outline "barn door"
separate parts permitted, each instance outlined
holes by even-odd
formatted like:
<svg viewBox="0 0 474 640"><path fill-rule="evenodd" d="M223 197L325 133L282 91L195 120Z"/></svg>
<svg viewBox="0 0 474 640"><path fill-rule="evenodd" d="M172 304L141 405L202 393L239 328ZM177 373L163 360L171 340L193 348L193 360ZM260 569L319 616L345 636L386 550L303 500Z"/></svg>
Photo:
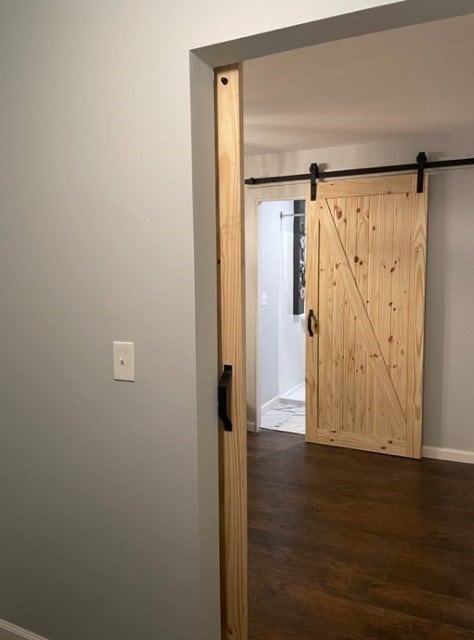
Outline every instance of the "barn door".
<svg viewBox="0 0 474 640"><path fill-rule="evenodd" d="M416 175L337 181L318 184L318 200L310 203L307 225L307 335L306 339L307 381L307 441L417 458L421 457L422 393L427 199L426 184L422 194L416 194Z"/></svg>

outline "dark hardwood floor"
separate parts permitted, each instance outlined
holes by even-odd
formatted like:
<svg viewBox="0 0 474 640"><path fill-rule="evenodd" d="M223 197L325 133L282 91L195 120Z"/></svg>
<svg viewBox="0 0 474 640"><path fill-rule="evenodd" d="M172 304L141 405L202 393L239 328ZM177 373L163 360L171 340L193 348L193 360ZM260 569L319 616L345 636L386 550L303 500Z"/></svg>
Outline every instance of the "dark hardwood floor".
<svg viewBox="0 0 474 640"><path fill-rule="evenodd" d="M474 640L474 465L427 460L415 461L349 450L305 444L302 436L262 430L258 435L248 434L249 517L249 640Z"/></svg>

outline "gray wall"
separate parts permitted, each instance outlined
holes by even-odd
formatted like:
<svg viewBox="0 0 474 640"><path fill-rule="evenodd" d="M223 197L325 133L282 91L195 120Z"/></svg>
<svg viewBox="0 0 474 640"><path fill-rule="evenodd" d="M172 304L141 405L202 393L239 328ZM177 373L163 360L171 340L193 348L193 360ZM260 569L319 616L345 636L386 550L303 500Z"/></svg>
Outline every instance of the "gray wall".
<svg viewBox="0 0 474 640"><path fill-rule="evenodd" d="M432 173L429 180L429 212L425 351L424 418L423 445L474 451L474 430L471 425L474 412L474 395L471 390L474 377L474 339L471 329L471 319L474 315L474 169L459 169ZM419 150L425 149L432 158L473 156L474 152L474 132L467 130L450 139L434 136L394 140L373 144L312 150L293 153L248 157L246 161L246 174L254 176L281 175L306 172L311 161L327 164L327 170L364 166L411 162ZM248 333L247 337L249 360L252 353L252 317L247 317ZM252 281L255 276L249 260L247 271L248 290L252 289ZM247 224L247 233L252 233L252 226ZM252 389L248 389L248 397L252 398ZM247 246L253 245L250 238ZM253 312L248 306L248 315Z"/></svg>
<svg viewBox="0 0 474 640"><path fill-rule="evenodd" d="M54 640L194 639L215 640L219 637L215 391L216 370L214 193L212 103L212 72L198 61L189 55L193 48L212 66L316 42L473 10L471 1L455 0L448 7L425 1L336 0L331 3L268 1L231 4L210 0L164 3L153 0L0 0L0 337L0 516L0 616ZM136 341L136 384L113 383L111 372L111 340ZM380 6L374 12L330 18L341 13ZM258 39L248 35L302 24ZM325 18L325 23L305 24Z"/></svg>
<svg viewBox="0 0 474 640"><path fill-rule="evenodd" d="M471 320L474 316L474 169L464 169L433 175L430 180L426 325L425 364L424 443L428 445L474 451L474 430L472 418L474 414L474 337ZM469 154L474 152L474 143Z"/></svg>

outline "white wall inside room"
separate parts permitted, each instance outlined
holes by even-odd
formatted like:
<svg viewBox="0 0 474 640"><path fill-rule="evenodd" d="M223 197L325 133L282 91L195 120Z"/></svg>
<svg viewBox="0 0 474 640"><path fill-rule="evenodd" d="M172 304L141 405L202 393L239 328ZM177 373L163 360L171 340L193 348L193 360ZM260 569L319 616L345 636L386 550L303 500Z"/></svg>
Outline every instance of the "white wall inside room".
<svg viewBox="0 0 474 640"><path fill-rule="evenodd" d="M259 317L258 328L259 343L258 348L259 357L258 378L260 393L260 405L265 405L277 397L279 392L279 312L280 296L279 285L280 263L280 220L279 215L282 208L290 210L292 202L264 202L259 206L258 213L259 230L258 241L258 253L257 258L259 282L258 290L259 302L257 308Z"/></svg>
<svg viewBox="0 0 474 640"><path fill-rule="evenodd" d="M280 397L286 396L296 387L304 382L305 374L305 334L303 326L304 315L293 315L293 273L294 269L293 260L293 217L283 217L281 221L280 242L280 270L279 289L280 293L279 316L279 356L280 360L279 373L279 393ZM291 202L291 210L283 213L293 214L293 202Z"/></svg>
<svg viewBox="0 0 474 640"><path fill-rule="evenodd" d="M474 376L474 341L469 321L474 315L474 241L474 168L432 172L429 181L429 211L425 351L424 406L423 445L428 446L474 451L474 431L471 418L474 413L474 397L471 389ZM474 156L473 132L469 129L461 140L447 140L445 136L422 136L399 139L395 141L276 154L249 157L246 161L246 175L263 176L306 172L311 161L323 162L328 170L364 166L411 162L419 150L425 150L431 158ZM249 268L246 277L251 288L254 275ZM249 344L253 336L247 335Z"/></svg>
<svg viewBox="0 0 474 640"><path fill-rule="evenodd" d="M292 216L294 204L292 200L262 202L258 207L258 252L257 259L258 279L257 296L258 356L257 377L260 393L259 405L264 407L283 396L304 381L304 335L302 316L293 316L293 218L280 216Z"/></svg>

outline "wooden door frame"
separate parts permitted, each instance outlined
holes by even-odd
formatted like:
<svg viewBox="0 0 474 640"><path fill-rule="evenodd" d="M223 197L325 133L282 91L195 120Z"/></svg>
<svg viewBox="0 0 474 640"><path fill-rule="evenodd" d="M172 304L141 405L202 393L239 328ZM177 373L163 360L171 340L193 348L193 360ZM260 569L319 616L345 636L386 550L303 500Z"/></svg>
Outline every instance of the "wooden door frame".
<svg viewBox="0 0 474 640"><path fill-rule="evenodd" d="M230 398L219 399L224 413L229 409L229 418L221 420L219 431L219 461L221 596L221 640L248 640L248 601L247 526L246 398L245 377L245 286L243 172L242 95L241 64L215 69L217 228L218 318L219 376L226 367L232 378L227 388Z"/></svg>

